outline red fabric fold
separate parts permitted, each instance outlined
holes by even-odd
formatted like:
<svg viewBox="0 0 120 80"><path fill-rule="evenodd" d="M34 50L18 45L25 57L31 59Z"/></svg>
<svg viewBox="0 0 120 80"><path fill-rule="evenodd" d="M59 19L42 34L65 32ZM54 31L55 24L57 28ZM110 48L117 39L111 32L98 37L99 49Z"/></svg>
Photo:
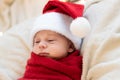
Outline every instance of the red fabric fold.
<svg viewBox="0 0 120 80"><path fill-rule="evenodd" d="M31 54L31 58L29 59L27 63L26 70L23 77L18 80L80 80L82 71L82 56L79 56L79 51L74 51L76 52L72 53L67 57L62 59L56 60L46 57L44 57L37 55L36 54L32 52Z"/></svg>

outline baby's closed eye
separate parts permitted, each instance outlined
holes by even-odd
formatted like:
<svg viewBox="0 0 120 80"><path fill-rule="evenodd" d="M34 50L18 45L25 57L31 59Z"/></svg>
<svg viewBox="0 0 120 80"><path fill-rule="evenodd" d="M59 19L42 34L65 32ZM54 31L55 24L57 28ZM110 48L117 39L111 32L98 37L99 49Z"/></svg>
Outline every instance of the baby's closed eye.
<svg viewBox="0 0 120 80"><path fill-rule="evenodd" d="M36 41L33 43L40 43L40 41Z"/></svg>

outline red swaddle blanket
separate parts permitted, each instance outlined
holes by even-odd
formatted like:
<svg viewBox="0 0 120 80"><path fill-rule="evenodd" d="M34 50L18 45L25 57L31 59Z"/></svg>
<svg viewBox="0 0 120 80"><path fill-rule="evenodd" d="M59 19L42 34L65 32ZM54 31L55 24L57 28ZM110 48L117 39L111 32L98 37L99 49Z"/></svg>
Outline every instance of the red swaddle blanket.
<svg viewBox="0 0 120 80"><path fill-rule="evenodd" d="M23 77L18 80L80 80L82 71L82 56L79 56L79 51L76 51L72 53L67 57L62 59L56 60L46 57L44 57L37 55L36 54L32 52L31 54L31 58L29 59L27 63L26 70Z"/></svg>

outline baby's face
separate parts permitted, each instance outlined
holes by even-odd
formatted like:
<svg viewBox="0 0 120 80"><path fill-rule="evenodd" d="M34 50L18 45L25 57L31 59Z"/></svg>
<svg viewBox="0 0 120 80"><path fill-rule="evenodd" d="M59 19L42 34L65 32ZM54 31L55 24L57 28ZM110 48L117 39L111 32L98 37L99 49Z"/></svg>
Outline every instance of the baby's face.
<svg viewBox="0 0 120 80"><path fill-rule="evenodd" d="M33 45L33 52L41 56L44 56L53 58L57 59L62 58L66 56L67 56L68 52L70 52L74 50L70 47L71 43L68 39L61 35L55 32L47 30L45 30L38 32L35 36L33 42L34 40Z"/></svg>

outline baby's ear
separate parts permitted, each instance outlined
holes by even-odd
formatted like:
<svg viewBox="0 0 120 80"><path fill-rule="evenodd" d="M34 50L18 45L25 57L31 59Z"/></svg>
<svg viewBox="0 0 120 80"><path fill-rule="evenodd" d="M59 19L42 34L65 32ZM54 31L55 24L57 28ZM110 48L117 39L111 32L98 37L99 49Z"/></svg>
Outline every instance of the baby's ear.
<svg viewBox="0 0 120 80"><path fill-rule="evenodd" d="M68 51L69 53L70 51L70 53L74 51L75 49L74 45L71 43L70 44Z"/></svg>
<svg viewBox="0 0 120 80"><path fill-rule="evenodd" d="M70 53L74 51L74 49L70 48L69 48L68 52Z"/></svg>

